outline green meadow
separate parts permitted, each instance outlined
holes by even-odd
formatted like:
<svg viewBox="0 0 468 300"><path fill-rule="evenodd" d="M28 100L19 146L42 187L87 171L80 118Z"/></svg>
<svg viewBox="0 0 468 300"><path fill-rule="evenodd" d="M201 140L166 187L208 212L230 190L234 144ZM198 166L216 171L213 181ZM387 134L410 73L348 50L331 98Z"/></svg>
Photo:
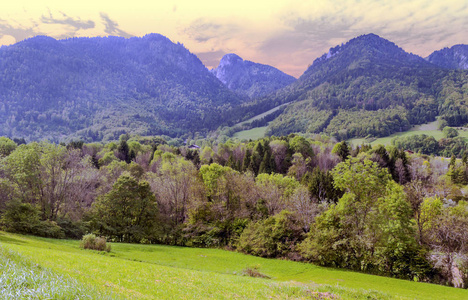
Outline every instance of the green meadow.
<svg viewBox="0 0 468 300"><path fill-rule="evenodd" d="M265 136L265 133L268 126L263 126L265 127L258 127L247 130L240 131L236 133L235 133L233 137L242 140L247 140L251 139L254 140L262 138Z"/></svg>
<svg viewBox="0 0 468 300"><path fill-rule="evenodd" d="M347 141L355 146L360 145L364 143L373 145L372 146L380 144L385 145L390 145L392 140L397 137L405 137L409 136L425 134L429 136L433 136L437 140L438 140L444 137L442 131L438 130L438 120L430 123L414 126L410 130L393 134L386 137L378 138L373 140L369 143L365 138L354 138ZM263 138L268 126L264 126L238 132L234 134L234 137L241 140L256 139ZM468 140L468 128L464 128L462 129L457 129L459 136L463 137Z"/></svg>
<svg viewBox="0 0 468 300"><path fill-rule="evenodd" d="M258 120L272 113L277 111L281 108L291 103L289 102L287 103L285 103L278 106L263 113L257 115L245 121L243 121L234 125L233 127L236 126L240 126L249 123L253 121Z"/></svg>
<svg viewBox="0 0 468 300"><path fill-rule="evenodd" d="M408 281L316 266L311 264L282 260L266 259L218 249L206 249L153 245L121 244L113 243L111 253L80 249L78 240L58 240L18 235L0 232L0 256L2 260L0 267L0 281L2 288L0 295L2 299L202 299L210 298L219 299L412 299L468 299L468 291L431 284ZM17 273L25 274L27 268L30 274L39 274L42 280L17 284ZM37 297L8 297L8 293L14 293L19 285L25 290L33 291ZM246 268L254 268L270 278L255 278L243 275ZM64 286L55 297L40 296L42 291L49 291L48 286L60 287ZM21 266L20 271L4 262L9 260L4 257L11 257ZM13 279L16 283L7 285L3 284ZM83 295L83 291L88 291L88 295Z"/></svg>
<svg viewBox="0 0 468 300"><path fill-rule="evenodd" d="M410 130L393 134L389 136L375 139L370 143L372 146L380 144L383 145L390 145L392 140L397 137L404 137L424 134L429 136L433 136L437 140L438 140L444 137L442 131L438 130L438 120L430 123L414 126ZM363 138L355 138L347 141L354 145L360 145L364 143L369 143ZM459 136L463 137L468 140L468 131L467 127L462 129L458 129Z"/></svg>

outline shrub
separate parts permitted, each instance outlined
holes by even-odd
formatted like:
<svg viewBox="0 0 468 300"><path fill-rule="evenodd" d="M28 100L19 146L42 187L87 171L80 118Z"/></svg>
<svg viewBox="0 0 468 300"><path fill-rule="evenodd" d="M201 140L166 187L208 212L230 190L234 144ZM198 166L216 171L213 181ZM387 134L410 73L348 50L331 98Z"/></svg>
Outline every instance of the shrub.
<svg viewBox="0 0 468 300"><path fill-rule="evenodd" d="M242 271L242 275L247 276L258 278L264 278L268 279L272 278L264 274L259 271L260 266L258 265L254 265L256 266L250 266L246 268Z"/></svg>
<svg viewBox="0 0 468 300"><path fill-rule="evenodd" d="M111 246L107 243L105 238L103 237L96 237L96 235L92 234L87 234L83 236L80 246L84 249L88 249L102 251L110 252L111 250Z"/></svg>
<svg viewBox="0 0 468 300"><path fill-rule="evenodd" d="M25 234L30 234L44 237L59 238L63 238L64 234L62 229L56 222L47 220L42 222L39 217L39 212L36 207L28 203L22 203L16 200L14 200L7 203L5 212L1 221L3 229L9 232Z"/></svg>
<svg viewBox="0 0 468 300"><path fill-rule="evenodd" d="M267 257L285 257L295 250L296 244L304 238L304 234L299 224L292 213L287 211L283 211L276 215L254 223L250 223L240 236L237 246L240 251L258 256Z"/></svg>

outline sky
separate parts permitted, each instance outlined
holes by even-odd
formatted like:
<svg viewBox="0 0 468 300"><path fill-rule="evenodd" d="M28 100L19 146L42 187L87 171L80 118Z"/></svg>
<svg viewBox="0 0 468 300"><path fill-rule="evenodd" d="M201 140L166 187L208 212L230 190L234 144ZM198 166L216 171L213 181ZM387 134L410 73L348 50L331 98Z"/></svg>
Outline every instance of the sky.
<svg viewBox="0 0 468 300"><path fill-rule="evenodd" d="M361 34L374 33L395 43L407 51L425 57L434 51L457 44L468 44L468 1L464 0L339 0L283 0L237 0L233 1L211 0L185 0L181 1L163 0L100 1L96 0L65 1L61 0L21 0L9 1L3 0L0 12L0 45L9 45L37 35L46 35L59 39L74 37L106 36L110 35L126 37L141 36L150 33L160 33L175 42L179 42L198 56L209 69L216 67L224 54L235 53L247 60L270 65L298 78L315 59L333 47Z"/></svg>

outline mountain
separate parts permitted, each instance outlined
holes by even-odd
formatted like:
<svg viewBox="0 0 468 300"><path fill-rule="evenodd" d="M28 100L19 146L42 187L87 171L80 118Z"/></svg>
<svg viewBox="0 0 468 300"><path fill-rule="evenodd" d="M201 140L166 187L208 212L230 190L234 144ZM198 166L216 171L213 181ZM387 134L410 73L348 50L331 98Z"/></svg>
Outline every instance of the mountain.
<svg viewBox="0 0 468 300"><path fill-rule="evenodd" d="M276 92L273 96L257 101L257 105L271 103L278 104L292 102L281 115L269 124L267 135L285 135L293 132L326 133L341 139L347 139L352 137L383 136L408 129L413 125L433 121L438 114L443 118L450 112L441 109L449 91L467 79L466 74L440 68L418 56L406 52L393 43L374 34L368 34L352 39L345 44L334 47L315 61L296 82ZM462 106L455 114L464 114ZM464 122L460 119L454 123Z"/></svg>
<svg viewBox="0 0 468 300"><path fill-rule="evenodd" d="M215 76L211 74L198 58L180 44L175 44L162 35L151 34L140 38L102 37L59 40L43 36L34 37L11 46L0 47L0 136L24 137L31 140L43 139L58 140L68 137L90 140L108 140L117 138L121 133L182 135L188 132L201 132L216 128L225 121L225 115L232 107L240 105L244 100L224 86Z"/></svg>
<svg viewBox="0 0 468 300"><path fill-rule="evenodd" d="M242 58L235 54L226 54L221 60L218 67L210 71L230 89L241 95L245 95L252 99L266 95L274 91L282 88L296 81L296 79L271 66L261 64L242 59Z"/></svg>
<svg viewBox="0 0 468 300"><path fill-rule="evenodd" d="M450 48L445 48L434 52L426 58L427 60L432 63L443 68L456 69L468 70L468 45L456 45Z"/></svg>

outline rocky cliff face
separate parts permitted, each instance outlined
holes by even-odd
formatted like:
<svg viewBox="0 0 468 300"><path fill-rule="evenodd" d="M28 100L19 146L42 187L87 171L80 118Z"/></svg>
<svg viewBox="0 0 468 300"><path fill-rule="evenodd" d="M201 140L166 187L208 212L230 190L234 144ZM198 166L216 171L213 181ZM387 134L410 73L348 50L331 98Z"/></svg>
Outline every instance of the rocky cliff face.
<svg viewBox="0 0 468 300"><path fill-rule="evenodd" d="M288 75L273 67L245 60L235 54L226 54L221 60L218 67L210 71L230 89L241 95L247 96L251 99L264 96L265 95L293 83L296 79L292 76Z"/></svg>
<svg viewBox="0 0 468 300"><path fill-rule="evenodd" d="M429 62L444 68L455 69L468 70L468 45L456 45L450 48L446 48L433 52L430 56L426 58Z"/></svg>

